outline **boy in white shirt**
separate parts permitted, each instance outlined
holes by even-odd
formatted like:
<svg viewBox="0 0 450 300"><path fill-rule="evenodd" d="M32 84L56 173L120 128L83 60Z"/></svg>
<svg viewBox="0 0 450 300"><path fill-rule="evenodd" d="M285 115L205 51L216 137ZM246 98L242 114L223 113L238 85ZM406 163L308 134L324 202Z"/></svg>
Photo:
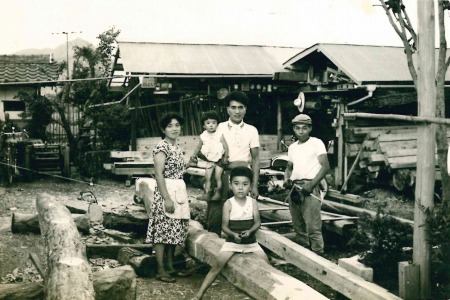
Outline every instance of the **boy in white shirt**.
<svg viewBox="0 0 450 300"><path fill-rule="evenodd" d="M296 233L301 237L306 237L310 246L312 251L319 253L323 253L324 249L324 245L322 233L321 207L319 183L326 175L330 169L326 149L324 144L320 139L310 136L312 129L312 120L307 114L298 114L292 121L293 128L295 135L298 140L289 146L288 151L288 164L285 171L284 182L285 187L291 188L295 185L292 190L289 203L293 226Z"/></svg>

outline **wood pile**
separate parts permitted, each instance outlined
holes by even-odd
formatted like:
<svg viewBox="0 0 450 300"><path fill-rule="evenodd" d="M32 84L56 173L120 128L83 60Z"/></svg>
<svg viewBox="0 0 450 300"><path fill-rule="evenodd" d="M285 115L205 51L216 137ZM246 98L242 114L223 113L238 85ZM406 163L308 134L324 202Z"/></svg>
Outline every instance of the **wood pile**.
<svg viewBox="0 0 450 300"><path fill-rule="evenodd" d="M386 181L400 191L404 190L407 186L412 187L415 181L417 158L417 127L414 125L405 125L403 126L358 127L353 127L347 128L346 132L345 155L349 166L355 166L352 176L365 176L367 182L382 183ZM436 180L440 180L440 174L438 169L436 175ZM450 142L450 129L447 133Z"/></svg>

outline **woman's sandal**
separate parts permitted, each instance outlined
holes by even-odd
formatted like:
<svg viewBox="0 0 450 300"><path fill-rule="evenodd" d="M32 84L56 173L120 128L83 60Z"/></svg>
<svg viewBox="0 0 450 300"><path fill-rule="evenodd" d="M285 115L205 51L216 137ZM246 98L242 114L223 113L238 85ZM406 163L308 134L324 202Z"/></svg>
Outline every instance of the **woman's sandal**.
<svg viewBox="0 0 450 300"><path fill-rule="evenodd" d="M160 281L170 283L175 283L176 281L177 280L169 275L156 275L156 277L155 278Z"/></svg>

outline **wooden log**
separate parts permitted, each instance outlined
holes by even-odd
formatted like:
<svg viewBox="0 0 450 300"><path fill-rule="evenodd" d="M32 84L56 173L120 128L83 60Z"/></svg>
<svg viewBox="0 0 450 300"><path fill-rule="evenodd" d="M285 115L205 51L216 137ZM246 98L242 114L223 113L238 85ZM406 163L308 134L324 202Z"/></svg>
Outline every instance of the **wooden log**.
<svg viewBox="0 0 450 300"><path fill-rule="evenodd" d="M393 175L393 186L399 191L403 191L407 186L412 187L414 184L415 179L411 171L407 169L399 169L401 170L396 170Z"/></svg>
<svg viewBox="0 0 450 300"><path fill-rule="evenodd" d="M108 212L104 212L103 221L103 226L106 228L113 229L126 232L133 232L141 234L145 234L148 226L148 214L144 211L123 210L123 211Z"/></svg>
<svg viewBox="0 0 450 300"><path fill-rule="evenodd" d="M327 200L322 200L322 209L326 211L330 211L339 213L343 213L351 215L362 216L363 214L367 214L373 218L374 220L376 217L376 212L369 210L348 205ZM395 219L400 223L409 225L412 227L414 223L414 221L394 216L391 217Z"/></svg>
<svg viewBox="0 0 450 300"><path fill-rule="evenodd" d="M234 285L256 299L328 299L302 282L278 270L262 259L253 253L244 255L235 254L229 261L221 273L224 276ZM201 229L201 225L198 222L190 220L190 225L188 239L186 245L186 249L190 255L211 265L215 262L216 255L225 241L214 234Z"/></svg>
<svg viewBox="0 0 450 300"><path fill-rule="evenodd" d="M129 265L132 267L138 276L147 277L153 277L156 273L156 261L155 257L144 253L135 249L127 247L122 247L119 251L117 259L120 264Z"/></svg>
<svg viewBox="0 0 450 300"><path fill-rule="evenodd" d="M12 216L11 229L12 233L35 233L40 234L39 220L37 214L25 214L16 212ZM76 226L79 232L83 234L89 234L90 222L89 217L84 214L72 214L72 218L74 219Z"/></svg>
<svg viewBox="0 0 450 300"><path fill-rule="evenodd" d="M15 300L42 300L44 297L44 291L42 283L30 282L32 283L16 283L0 284L0 299Z"/></svg>
<svg viewBox="0 0 450 300"><path fill-rule="evenodd" d="M93 273L93 284L95 292L95 300L101 300L124 299L131 300L136 299L136 275L133 269L129 266L121 266L116 268L104 270ZM10 284L0 284L0 299L17 300L40 300L44 298L44 289L42 283L14 283Z"/></svg>
<svg viewBox="0 0 450 300"><path fill-rule="evenodd" d="M39 194L36 203L40 223L41 233L44 238L48 269L44 288L46 299L94 299L94 291L91 279L91 270L85 254L85 247L80 237L79 233L68 209L57 201L56 198L48 194Z"/></svg>
<svg viewBox="0 0 450 300"><path fill-rule="evenodd" d="M136 299L136 274L133 269L129 266L121 266L116 268L104 270L93 273L93 284L95 292L95 299L98 300L128 299L132 300Z"/></svg>
<svg viewBox="0 0 450 300"><path fill-rule="evenodd" d="M99 257L113 259L117 259L120 250L124 247L132 248L143 252L147 254L152 254L153 248L154 247L150 244L94 244L86 244L86 250L88 259L89 258Z"/></svg>
<svg viewBox="0 0 450 300"><path fill-rule="evenodd" d="M293 242L277 233L269 230L260 229L256 234L258 242L262 245L290 263L347 297L351 299L379 300L392 299L401 299L390 293L385 289L375 284L371 283L356 275L345 270L334 263ZM308 299L306 298L298 298L301 299Z"/></svg>
<svg viewBox="0 0 450 300"><path fill-rule="evenodd" d="M117 230L107 229L103 229L102 232L106 235L111 237L118 241L128 244L134 243L133 242L133 238L129 236L129 234Z"/></svg>

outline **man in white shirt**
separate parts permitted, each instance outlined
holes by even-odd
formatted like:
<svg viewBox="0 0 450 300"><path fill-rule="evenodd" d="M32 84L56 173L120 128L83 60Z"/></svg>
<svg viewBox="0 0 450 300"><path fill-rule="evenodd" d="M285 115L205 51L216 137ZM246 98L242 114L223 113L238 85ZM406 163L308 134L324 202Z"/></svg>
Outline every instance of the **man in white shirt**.
<svg viewBox="0 0 450 300"><path fill-rule="evenodd" d="M216 201L209 201L207 212L207 227L208 231L217 233L220 237L221 234L222 212L224 203L229 197L229 171L233 168L239 166L251 166L253 173L251 196L256 200L258 196L258 185L260 164L259 155L259 136L258 131L254 126L244 123L243 120L247 110L248 98L245 93L238 91L234 91L229 94L226 99L227 103L227 112L229 116L229 120L219 124L217 131L222 133L229 149L228 166L226 167L222 177L222 191L220 199Z"/></svg>
<svg viewBox="0 0 450 300"><path fill-rule="evenodd" d="M320 139L310 136L312 128L312 120L307 114L299 114L292 121L293 128L295 135L298 140L289 146L288 151L288 164L285 172L284 183L286 187L291 188L294 183L289 203L293 227L295 231L300 238L306 238L307 242L313 251L319 253L323 253L324 249L324 245L322 233L321 206L319 183L326 175L330 169L326 149L324 144Z"/></svg>

